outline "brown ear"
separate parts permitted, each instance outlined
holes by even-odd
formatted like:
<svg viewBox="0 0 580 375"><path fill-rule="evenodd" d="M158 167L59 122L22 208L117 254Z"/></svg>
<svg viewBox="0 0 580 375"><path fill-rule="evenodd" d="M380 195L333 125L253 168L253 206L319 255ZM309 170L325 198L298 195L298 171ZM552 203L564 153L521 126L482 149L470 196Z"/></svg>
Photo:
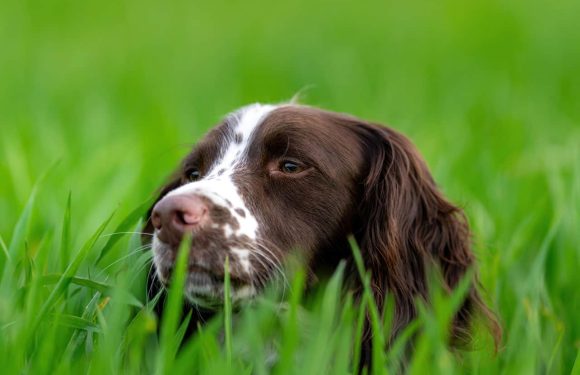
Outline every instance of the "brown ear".
<svg viewBox="0 0 580 375"><path fill-rule="evenodd" d="M474 268L475 259L471 250L470 231L464 214L461 209L448 202L438 189L425 163L409 140L392 129L370 124L361 124L357 129L365 147L368 162L364 177L358 221L360 226L354 230L365 265L372 275L372 287L378 307L382 309L388 292L395 298L393 336L417 316L414 301L418 298L428 301L429 296L427 273L430 268L437 268L442 272L443 287L451 291L468 271ZM469 327L472 315L477 311L489 321L497 346L501 335L501 330L494 315L482 300L479 293L477 276L474 276L466 298L455 317L451 331L452 344L465 343L469 338Z"/></svg>

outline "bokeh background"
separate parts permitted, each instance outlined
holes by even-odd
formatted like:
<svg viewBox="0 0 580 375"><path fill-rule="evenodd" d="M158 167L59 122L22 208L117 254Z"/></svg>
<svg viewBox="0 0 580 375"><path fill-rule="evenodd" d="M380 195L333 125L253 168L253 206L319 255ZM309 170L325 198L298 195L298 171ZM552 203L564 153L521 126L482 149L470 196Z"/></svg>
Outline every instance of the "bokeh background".
<svg viewBox="0 0 580 375"><path fill-rule="evenodd" d="M421 150L442 190L465 209L471 222L487 301L500 313L506 336L498 355L491 360L496 369L541 372L570 372L580 347L580 199L580 2L572 0L532 1L305 1L267 2L253 1L140 1L2 0L0 7L0 235L3 243L9 245L18 219L36 185L38 190L27 234L27 245L32 249L48 237L57 241L69 191L72 197L71 242L78 247L113 210L117 221L152 195L179 160L200 137L227 112L251 102L283 102L300 92L301 102L386 123L408 135Z"/></svg>

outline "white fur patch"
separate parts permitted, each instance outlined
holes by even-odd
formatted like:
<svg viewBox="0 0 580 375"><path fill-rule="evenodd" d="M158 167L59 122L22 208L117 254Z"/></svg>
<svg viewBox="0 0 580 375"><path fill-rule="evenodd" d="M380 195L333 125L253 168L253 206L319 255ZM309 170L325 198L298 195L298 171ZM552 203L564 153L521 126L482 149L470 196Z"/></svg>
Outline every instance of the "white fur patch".
<svg viewBox="0 0 580 375"><path fill-rule="evenodd" d="M254 104L243 108L231 114L228 119L231 136L225 141L225 148L206 175L199 180L181 186L169 192L166 197L185 194L194 194L208 198L216 205L227 208L238 221L239 229L235 230L230 224L226 224L223 228L226 238L234 236L245 236L255 241L258 231L258 223L256 219L251 213L243 199L238 188L234 182L233 176L236 171L241 171L247 155L253 133L270 112L278 106ZM194 304L204 305L207 301L202 297L207 297L211 300L223 297L223 285L214 283L210 280L204 280L203 276L190 273L184 291L187 299ZM163 251L169 251L168 246L161 241L154 234L152 246L154 251L154 259L159 277L164 281L159 271L162 266L167 268L171 267L171 263L162 256ZM236 259L246 273L251 274L250 250L241 248L228 249ZM252 297L258 292L253 285L245 285L240 287L232 287L232 298L234 302ZM236 211L241 209L245 215L241 215ZM212 224L212 228L217 228L217 224Z"/></svg>
<svg viewBox="0 0 580 375"><path fill-rule="evenodd" d="M277 106L269 105L254 104L243 108L230 115L230 121L235 122L232 128L232 137L228 141L225 151L221 153L220 159L215 162L209 172L199 180L189 183L169 192L167 196L186 194L195 194L207 197L215 204L228 208L241 225L235 232L231 227L224 228L226 236L235 235L239 236L244 235L252 239L256 239L258 224L255 217L251 214L241 196L232 178L235 170L243 164L248 151L251 137L255 130L262 121ZM243 217L234 211L240 207L247 214ZM236 134L241 135L241 142L236 142Z"/></svg>
<svg viewBox="0 0 580 375"><path fill-rule="evenodd" d="M153 259L155 266L156 273L159 279L163 282L167 282L164 276L161 272L161 268L166 269L173 267L173 263L165 257L161 255L170 250L168 245L164 243L155 236L153 236L152 244L153 254Z"/></svg>
<svg viewBox="0 0 580 375"><path fill-rule="evenodd" d="M256 295L256 289L251 285L247 285L239 288L234 288L232 291L232 300L235 302L242 300L248 299Z"/></svg>
<svg viewBox="0 0 580 375"><path fill-rule="evenodd" d="M231 252L237 256L239 262L242 266L245 272L249 274L251 270L251 264L249 258L249 250L245 249L240 249L236 248L231 250Z"/></svg>

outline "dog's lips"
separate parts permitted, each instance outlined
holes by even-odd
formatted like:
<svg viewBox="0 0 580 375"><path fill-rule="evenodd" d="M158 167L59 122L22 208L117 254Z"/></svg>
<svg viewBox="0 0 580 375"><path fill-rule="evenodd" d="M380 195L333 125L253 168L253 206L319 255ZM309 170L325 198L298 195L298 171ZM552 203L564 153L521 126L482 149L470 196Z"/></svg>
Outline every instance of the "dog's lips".
<svg viewBox="0 0 580 375"><path fill-rule="evenodd" d="M190 274L194 273L201 274L207 274L211 275L212 273L209 269L201 265L197 264L191 264L190 266L189 264L188 270Z"/></svg>
<svg viewBox="0 0 580 375"><path fill-rule="evenodd" d="M223 287L225 283L225 276L222 274L217 274L205 268L195 265L189 266L188 279L188 283L193 283L196 285L211 285ZM247 284L247 283L231 274L230 275L230 282L231 286L243 286Z"/></svg>
<svg viewBox="0 0 580 375"><path fill-rule="evenodd" d="M187 284L193 287L197 287L201 288L201 294L203 294L205 288L213 288L211 289L219 288L223 288L224 284L223 280L211 273L207 272L192 272L190 271L187 276Z"/></svg>
<svg viewBox="0 0 580 375"><path fill-rule="evenodd" d="M191 304L204 308L213 310L220 309L224 303L225 280L223 274L218 276L215 272L211 272L208 268L196 264L190 265L185 288L185 295ZM236 301L236 294L248 290L254 290L251 282L245 281L230 274L230 291L234 304L247 298L240 298ZM251 292L247 295L253 295Z"/></svg>
<svg viewBox="0 0 580 375"><path fill-rule="evenodd" d="M187 283L192 283L196 285L207 285L224 286L225 274L222 272L218 273L199 263L192 263L188 265L187 272ZM165 284L169 284L173 274L174 268L174 264L172 261L170 266L167 265L159 267L161 269L164 281ZM232 286L243 286L248 283L230 272L230 282Z"/></svg>
<svg viewBox="0 0 580 375"><path fill-rule="evenodd" d="M186 279L186 283L196 286L206 286L210 285L216 287L223 287L225 283L225 272L216 272L203 264L197 263L191 263L187 266ZM175 267L174 261L170 259L166 259L163 265L159 264L156 266L159 272L160 279L166 286L170 285ZM233 287L240 287L249 285L249 281L230 272L229 276L230 280L230 285Z"/></svg>

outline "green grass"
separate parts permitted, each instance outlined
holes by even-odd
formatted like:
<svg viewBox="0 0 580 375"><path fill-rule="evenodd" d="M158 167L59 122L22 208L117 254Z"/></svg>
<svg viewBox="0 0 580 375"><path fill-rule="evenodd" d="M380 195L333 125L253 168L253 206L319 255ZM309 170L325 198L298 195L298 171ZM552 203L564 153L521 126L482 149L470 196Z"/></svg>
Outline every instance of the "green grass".
<svg viewBox="0 0 580 375"><path fill-rule="evenodd" d="M408 135L422 152L440 186L451 199L464 207L471 222L485 298L500 315L505 337L497 355L484 331L476 332L476 349L458 357L445 348L443 326L456 301L434 289L437 304L425 310L407 333L420 332L407 368L410 373L561 373L580 372L580 42L579 1L390 1L349 2L296 0L278 4L253 1L175 2L135 1L3 0L0 4L0 372L5 373L201 373L262 374L270 372L273 353L277 353L276 374L352 373L349 359L363 308L340 294L340 271L314 298L303 299L304 274L296 273L283 306L266 297L240 314L219 316L177 351L184 329L173 315L159 322L145 296L144 279L150 265L150 254L139 246L139 235L118 233L138 230L138 219L159 185L196 140L225 113L246 103L286 101L302 89L303 102L387 123ZM378 357L373 370L396 372L401 353L400 343ZM172 312L182 302L174 296Z"/></svg>

